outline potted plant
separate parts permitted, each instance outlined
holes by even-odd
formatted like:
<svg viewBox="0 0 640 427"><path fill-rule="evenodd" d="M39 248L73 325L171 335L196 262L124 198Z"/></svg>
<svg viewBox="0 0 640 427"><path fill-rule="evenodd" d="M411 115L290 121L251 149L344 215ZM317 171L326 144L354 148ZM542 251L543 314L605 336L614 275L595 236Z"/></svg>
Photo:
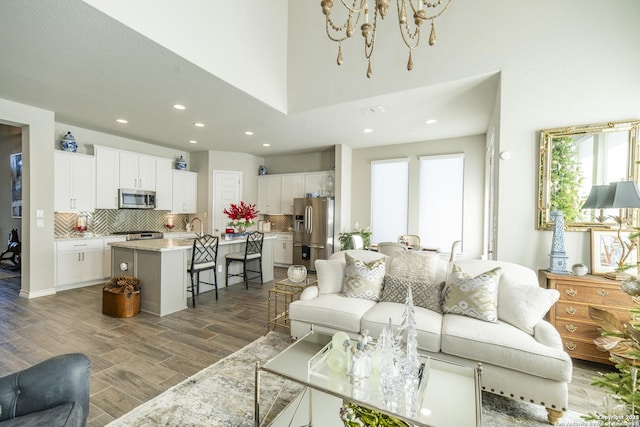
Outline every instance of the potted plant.
<svg viewBox="0 0 640 427"><path fill-rule="evenodd" d="M123 318L132 317L140 312L140 298L141 282L138 278L131 276L118 276L111 279L112 280L103 286L103 297L102 312L113 317Z"/></svg>
<svg viewBox="0 0 640 427"><path fill-rule="evenodd" d="M253 221L259 212L256 208L256 204L248 204L242 201L238 204L231 204L229 208L225 208L223 212L226 214L231 221L229 223L230 227L234 227L239 234L246 232L244 231L254 225Z"/></svg>
<svg viewBox="0 0 640 427"><path fill-rule="evenodd" d="M343 250L353 249L351 235L358 235L362 236L364 248L368 248L370 244L370 240L372 233L369 229L360 229L354 228L352 231L339 233L338 237L340 244L340 249Z"/></svg>

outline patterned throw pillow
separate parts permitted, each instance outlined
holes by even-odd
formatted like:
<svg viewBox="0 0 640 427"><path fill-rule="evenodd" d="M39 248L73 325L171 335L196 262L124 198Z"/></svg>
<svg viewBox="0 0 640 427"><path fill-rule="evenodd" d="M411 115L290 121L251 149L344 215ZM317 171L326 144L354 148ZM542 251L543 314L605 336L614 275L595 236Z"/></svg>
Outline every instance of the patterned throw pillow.
<svg viewBox="0 0 640 427"><path fill-rule="evenodd" d="M439 254L430 252L422 251L409 250L394 255L389 261L389 273L390 275L420 280L430 283L435 283L439 258Z"/></svg>
<svg viewBox="0 0 640 427"><path fill-rule="evenodd" d="M497 309L498 295L498 288L499 280L503 270L499 267L474 277L468 276L458 265L453 265L451 273L446 284L443 291L443 312L463 315L494 323L498 321Z"/></svg>
<svg viewBox="0 0 640 427"><path fill-rule="evenodd" d="M375 301L379 300L382 289L383 281L385 274L385 259L383 258L367 263L352 257L349 253L345 254L346 266L346 272L343 285L343 295L347 297L360 298Z"/></svg>
<svg viewBox="0 0 640 427"><path fill-rule="evenodd" d="M426 308L435 312L442 314L441 302L441 298L443 283L437 284L431 283L420 280L405 278L387 274L384 278L384 284L382 294L380 301L394 302L403 304L406 303L407 295L409 287L411 286L414 306Z"/></svg>

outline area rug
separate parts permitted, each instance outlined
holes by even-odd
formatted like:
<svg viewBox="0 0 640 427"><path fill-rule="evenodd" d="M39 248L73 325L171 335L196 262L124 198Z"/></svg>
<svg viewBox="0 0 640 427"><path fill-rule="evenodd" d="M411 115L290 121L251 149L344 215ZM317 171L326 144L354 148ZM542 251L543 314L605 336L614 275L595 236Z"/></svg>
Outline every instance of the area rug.
<svg viewBox="0 0 640 427"><path fill-rule="evenodd" d="M20 271L13 271L6 269L0 268L0 280L12 278L20 276Z"/></svg>
<svg viewBox="0 0 640 427"><path fill-rule="evenodd" d="M254 394L254 368L257 361L264 363L287 347L289 343L287 335L271 332L236 352L199 372L109 424L108 427L176 426L253 426ZM548 426L545 409L537 405L516 401L489 393L483 393L483 427L531 426ZM261 402L271 402L280 390L280 397L276 402L270 415L278 414L301 390L301 386L273 375L262 373L261 378ZM570 411L555 425L586 425L578 413ZM262 414L266 413L266 408L261 407Z"/></svg>

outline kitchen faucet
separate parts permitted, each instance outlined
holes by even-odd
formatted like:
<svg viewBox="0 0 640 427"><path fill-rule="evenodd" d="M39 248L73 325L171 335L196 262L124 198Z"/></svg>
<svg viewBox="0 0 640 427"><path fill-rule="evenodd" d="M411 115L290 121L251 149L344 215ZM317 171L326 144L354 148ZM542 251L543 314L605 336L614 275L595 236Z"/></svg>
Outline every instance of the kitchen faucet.
<svg viewBox="0 0 640 427"><path fill-rule="evenodd" d="M203 222L197 217L195 217L188 223L193 227L195 219L196 221L197 219L200 223L200 232L199 234L201 238L204 234Z"/></svg>

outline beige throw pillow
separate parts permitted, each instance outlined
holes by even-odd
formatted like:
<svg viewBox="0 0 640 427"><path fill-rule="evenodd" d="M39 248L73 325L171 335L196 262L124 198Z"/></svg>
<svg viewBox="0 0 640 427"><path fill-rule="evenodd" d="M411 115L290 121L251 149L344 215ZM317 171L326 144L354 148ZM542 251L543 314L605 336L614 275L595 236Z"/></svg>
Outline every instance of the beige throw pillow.
<svg viewBox="0 0 640 427"><path fill-rule="evenodd" d="M383 258L367 263L352 257L349 253L345 254L346 269L343 287L343 295L347 297L357 298L361 298L374 301L379 301L382 289L383 281L385 274L385 259Z"/></svg>
<svg viewBox="0 0 640 427"><path fill-rule="evenodd" d="M533 336L535 326L542 320L544 316L559 298L559 292L555 289L546 289L531 285L518 284L516 285L501 286L499 290L498 301L498 318L503 321L511 324Z"/></svg>
<svg viewBox="0 0 640 427"><path fill-rule="evenodd" d="M468 276L461 268L454 264L453 267L443 291L443 312L467 316L494 323L498 322L498 312L497 308L498 300L498 286L500 277L502 272L500 266L494 269L474 277Z"/></svg>
<svg viewBox="0 0 640 427"><path fill-rule="evenodd" d="M429 283L435 283L439 259L439 254L430 252L422 251L409 250L394 255L389 261L389 268L388 275L420 280Z"/></svg>

